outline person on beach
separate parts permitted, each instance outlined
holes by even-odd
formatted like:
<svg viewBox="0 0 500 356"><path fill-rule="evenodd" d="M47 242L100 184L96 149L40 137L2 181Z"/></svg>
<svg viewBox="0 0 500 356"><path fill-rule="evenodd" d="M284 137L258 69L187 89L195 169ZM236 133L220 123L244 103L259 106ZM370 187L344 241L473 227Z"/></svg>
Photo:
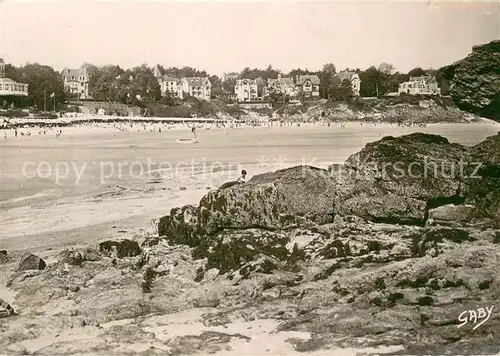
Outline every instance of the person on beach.
<svg viewBox="0 0 500 356"><path fill-rule="evenodd" d="M241 172L241 176L238 178L237 182L240 183L245 183L246 181L246 176L247 174L246 170L242 170Z"/></svg>
<svg viewBox="0 0 500 356"><path fill-rule="evenodd" d="M220 190L229 188L236 185L243 184L246 182L246 178L247 172L244 170L241 171L241 176L235 181L230 181L223 184L218 188Z"/></svg>

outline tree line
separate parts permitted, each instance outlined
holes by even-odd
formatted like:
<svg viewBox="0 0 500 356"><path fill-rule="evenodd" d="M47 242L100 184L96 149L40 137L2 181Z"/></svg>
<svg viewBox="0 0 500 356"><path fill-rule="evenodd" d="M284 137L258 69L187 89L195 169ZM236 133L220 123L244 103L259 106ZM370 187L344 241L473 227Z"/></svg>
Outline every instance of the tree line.
<svg viewBox="0 0 500 356"><path fill-rule="evenodd" d="M89 81L89 95L94 99L141 106L148 102L162 102L167 105L172 104L172 97L162 97L159 83L152 68L145 64L128 69L124 69L117 65L98 66L91 64L86 64ZM56 105L62 104L71 97L64 89L62 75L49 66L33 63L18 67L6 64L6 76L18 82L28 84L29 88L30 105L44 108L44 101L51 93L55 94ZM334 63L327 63L319 71L314 71L298 68L286 73L274 68L270 65L264 69L246 67L238 74L239 78L257 79L260 95L268 79L275 78L281 73L285 77L294 77L298 75L317 75L320 80L320 97L335 100L344 100L350 97L352 93L349 82L341 82L336 75L337 71ZM400 83L408 81L411 76L419 76L427 74L435 75L443 94L447 94L448 88L446 82L440 73L433 69L424 69L417 67L406 73L398 72L391 64L383 63L378 66L371 66L365 70L355 69L361 80L360 95L364 97L382 96L391 92L396 92ZM208 77L212 85L212 95L217 98L231 97L236 83L235 79L224 81L216 75L211 75L205 71L186 66L181 68L171 67L164 67L159 65L160 74L178 78L187 77ZM48 109L53 107L53 100L47 100Z"/></svg>

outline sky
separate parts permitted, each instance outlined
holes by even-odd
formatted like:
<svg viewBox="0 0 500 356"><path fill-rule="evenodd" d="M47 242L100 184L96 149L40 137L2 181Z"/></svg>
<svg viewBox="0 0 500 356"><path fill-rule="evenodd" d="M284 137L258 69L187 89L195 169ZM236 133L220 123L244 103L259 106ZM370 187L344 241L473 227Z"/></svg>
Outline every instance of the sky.
<svg viewBox="0 0 500 356"><path fill-rule="evenodd" d="M52 66L59 71L65 67L77 68L84 62L100 65L117 64L125 68L143 64L170 66L191 66L218 76L225 72L240 71L245 67L265 68L269 65L287 72L294 68L320 70L325 63L333 62L338 70L346 68L365 68L385 62L392 64L403 73L417 66L436 69L459 60L471 52L472 46L500 39L500 4L499 0L467 1L424 0L406 1L321 1L317 2L267 1L250 2L138 1L28 1L0 0L0 56L8 63L19 65L35 62Z"/></svg>

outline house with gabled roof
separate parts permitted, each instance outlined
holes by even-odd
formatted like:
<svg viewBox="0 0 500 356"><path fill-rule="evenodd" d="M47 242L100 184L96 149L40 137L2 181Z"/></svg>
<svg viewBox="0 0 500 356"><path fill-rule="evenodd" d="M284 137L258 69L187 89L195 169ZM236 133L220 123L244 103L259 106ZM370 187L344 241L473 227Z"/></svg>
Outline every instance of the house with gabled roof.
<svg viewBox="0 0 500 356"><path fill-rule="evenodd" d="M207 77L185 77L181 79L181 85L180 98L182 99L189 95L201 100L205 100L210 101L211 97L211 83Z"/></svg>
<svg viewBox="0 0 500 356"><path fill-rule="evenodd" d="M266 94L273 93L286 94L287 96L294 97L298 94L297 93L294 82L293 83L293 78L289 77L282 77L280 72L276 79L268 79L267 86Z"/></svg>
<svg viewBox="0 0 500 356"><path fill-rule="evenodd" d="M237 97L238 102L254 101L258 99L258 88L257 81L252 79L238 79L236 83L235 89L235 93Z"/></svg>
<svg viewBox="0 0 500 356"><path fill-rule="evenodd" d="M410 77L410 81L399 84L398 94L402 94L419 95L440 95L441 91L438 85L437 81L435 77L430 75L425 75L418 77Z"/></svg>
<svg viewBox="0 0 500 356"><path fill-rule="evenodd" d="M352 89L354 96L359 96L360 94L360 87L361 81L359 75L354 71L345 70L340 72L335 76L341 81L347 80L351 83Z"/></svg>
<svg viewBox="0 0 500 356"><path fill-rule="evenodd" d="M302 94L304 98L319 98L320 94L319 90L320 86L320 78L316 75L298 75L295 81L295 85L298 93Z"/></svg>
<svg viewBox="0 0 500 356"><path fill-rule="evenodd" d="M161 80L159 83L162 96L167 96L168 93L172 96L177 97L181 97L182 95L181 93L182 89L181 85L181 81L179 78L171 77L167 75L166 75L161 78Z"/></svg>
<svg viewBox="0 0 500 356"><path fill-rule="evenodd" d="M64 88L66 92L81 99L89 99L89 84L90 78L87 72L87 69L85 65L83 65L78 69L72 69L64 68L62 72L63 79L64 83Z"/></svg>

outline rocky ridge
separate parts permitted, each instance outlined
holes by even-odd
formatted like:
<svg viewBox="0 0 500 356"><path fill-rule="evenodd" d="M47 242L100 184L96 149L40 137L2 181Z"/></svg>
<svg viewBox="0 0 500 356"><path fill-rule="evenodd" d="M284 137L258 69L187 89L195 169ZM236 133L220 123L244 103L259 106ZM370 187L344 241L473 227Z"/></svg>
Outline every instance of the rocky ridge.
<svg viewBox="0 0 500 356"><path fill-rule="evenodd" d="M440 70L444 77L449 83L452 98L459 108L500 122L500 40L496 40L486 44L473 47L473 51L467 57L441 69Z"/></svg>

